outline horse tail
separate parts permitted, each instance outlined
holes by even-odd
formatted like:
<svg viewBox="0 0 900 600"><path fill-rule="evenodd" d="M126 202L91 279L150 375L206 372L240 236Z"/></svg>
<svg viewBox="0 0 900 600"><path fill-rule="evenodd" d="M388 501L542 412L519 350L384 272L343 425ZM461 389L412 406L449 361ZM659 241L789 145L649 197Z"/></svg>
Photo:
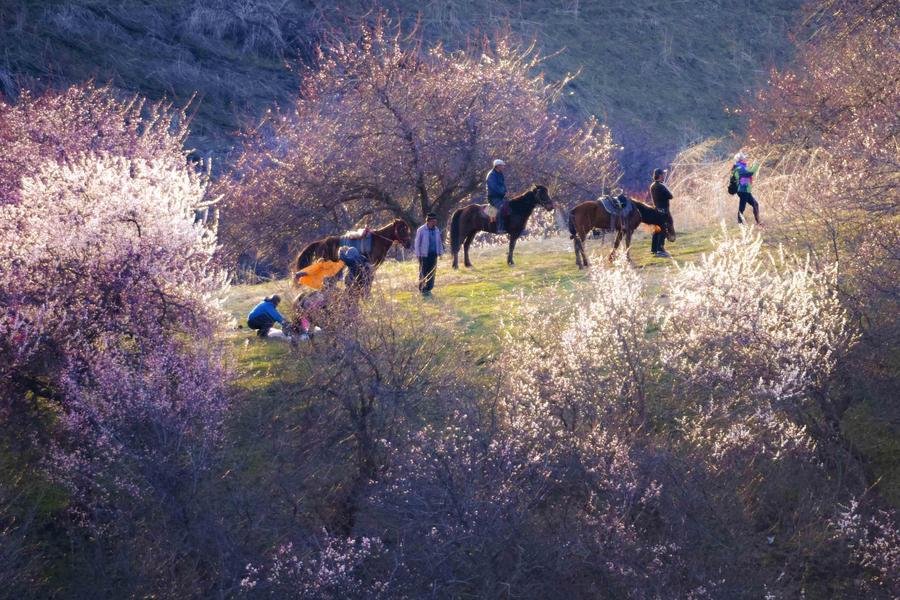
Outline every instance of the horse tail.
<svg viewBox="0 0 900 600"><path fill-rule="evenodd" d="M456 255L459 252L461 244L460 225L463 209L461 208L455 210L452 216L450 229L451 247L452 254Z"/></svg>
<svg viewBox="0 0 900 600"><path fill-rule="evenodd" d="M312 264L315 253L318 247L319 242L312 242L305 247L297 256L291 264L291 279L296 285L298 278L296 274L304 268Z"/></svg>
<svg viewBox="0 0 900 600"><path fill-rule="evenodd" d="M568 229L570 233L570 239L576 239L576 230L574 220L574 208L568 212L568 219L567 223L568 225Z"/></svg>

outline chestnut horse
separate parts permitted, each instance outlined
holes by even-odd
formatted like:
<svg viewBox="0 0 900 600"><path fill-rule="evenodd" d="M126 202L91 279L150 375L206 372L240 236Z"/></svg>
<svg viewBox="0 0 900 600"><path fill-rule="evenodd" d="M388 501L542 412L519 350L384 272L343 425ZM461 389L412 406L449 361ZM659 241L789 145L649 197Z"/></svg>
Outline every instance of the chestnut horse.
<svg viewBox="0 0 900 600"><path fill-rule="evenodd" d="M588 258L584 250L584 242L588 233L595 229L608 231L614 228L611 216L600 201L585 201L573 208L569 214L568 225L571 238L574 242L576 263L579 268L589 266ZM621 221L618 227L613 249L609 256L611 262L624 235L626 246L626 258L630 248L632 235L635 229L642 223L658 227L663 231L669 241L675 241L676 235L671 214L663 213L650 206L634 200L629 199L633 204L635 209Z"/></svg>
<svg viewBox="0 0 900 600"><path fill-rule="evenodd" d="M388 251L394 243L399 243L408 250L411 246L410 226L403 220L398 218L392 222L378 229L369 232L372 237L371 249L368 258L373 271L384 261ZM291 270L292 280L297 284L297 274L318 259L337 261L341 236L331 236L312 242L305 247L297 256L291 264Z"/></svg>
<svg viewBox="0 0 900 600"><path fill-rule="evenodd" d="M474 204L454 211L451 221L451 248L453 256L453 269L458 268L458 255L461 244L464 249L464 266L472 267L469 257L469 248L477 233L481 232L496 233L496 221L491 222L486 213L484 205ZM506 230L509 236L509 246L507 260L508 265L514 265L513 254L516 243L535 207L539 204L548 211L553 210L554 206L546 187L541 185L534 185L532 189L508 201L510 214L505 217Z"/></svg>

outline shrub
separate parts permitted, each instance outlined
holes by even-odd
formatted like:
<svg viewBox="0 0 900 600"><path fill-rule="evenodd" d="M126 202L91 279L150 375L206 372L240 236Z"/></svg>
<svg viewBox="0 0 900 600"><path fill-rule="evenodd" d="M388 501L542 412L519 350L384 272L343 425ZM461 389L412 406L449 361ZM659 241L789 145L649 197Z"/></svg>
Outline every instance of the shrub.
<svg viewBox="0 0 900 600"><path fill-rule="evenodd" d="M212 259L217 246L213 234L194 223L193 206L204 197L205 183L184 165L173 171L170 162L106 156L83 157L66 165L48 162L33 176L23 177L18 201L0 207L0 295L4 308L2 328L13 337L2 344L0 404L8 417L4 426L16 431L15 455L33 457L35 472L63 484L69 492L68 512L92 532L94 551L84 548L71 557L104 581L145 588L169 585L191 587L197 581L171 577L166 568L184 551L186 530L199 547L203 536L191 524L197 516L192 496L217 444L226 399L221 347L210 339L218 332L221 316L216 305L227 281ZM91 546L75 527L72 544ZM112 551L117 560L91 560ZM142 544L134 545L135 531L143 531Z"/></svg>
<svg viewBox="0 0 900 600"><path fill-rule="evenodd" d="M25 90L15 104L0 103L0 142L5 150L0 157L0 204L19 202L21 178L35 177L48 162L65 164L89 155L107 154L153 161L181 171L185 161L185 153L182 146L187 133L188 120L184 112L173 112L167 103L150 103L137 96L127 100L120 100L112 88L87 83L72 86L60 92L50 92L36 96Z"/></svg>

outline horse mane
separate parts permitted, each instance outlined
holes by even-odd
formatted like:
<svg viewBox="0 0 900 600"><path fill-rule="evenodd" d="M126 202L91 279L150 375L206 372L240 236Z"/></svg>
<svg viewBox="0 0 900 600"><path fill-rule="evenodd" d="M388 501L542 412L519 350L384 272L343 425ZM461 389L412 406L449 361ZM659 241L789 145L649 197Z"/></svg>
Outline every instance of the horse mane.
<svg viewBox="0 0 900 600"><path fill-rule="evenodd" d="M511 203L516 202L520 202L524 201L529 194L533 194L534 190L530 189L517 196L512 197L507 200Z"/></svg>
<svg viewBox="0 0 900 600"><path fill-rule="evenodd" d="M521 194L517 196L510 198L507 202L520 202L525 200L527 196L536 194L537 191L541 189L547 190L546 186L535 184L533 184L532 187Z"/></svg>
<svg viewBox="0 0 900 600"><path fill-rule="evenodd" d="M391 221L383 226L378 227L374 227L369 230L371 232L376 232L380 234L384 231L390 230L395 224L399 219L395 219Z"/></svg>

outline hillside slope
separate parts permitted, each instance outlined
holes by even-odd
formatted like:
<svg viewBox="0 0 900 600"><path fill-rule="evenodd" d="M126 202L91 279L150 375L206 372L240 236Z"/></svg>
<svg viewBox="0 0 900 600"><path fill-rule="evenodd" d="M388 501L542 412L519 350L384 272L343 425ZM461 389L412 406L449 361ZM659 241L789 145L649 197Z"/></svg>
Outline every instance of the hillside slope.
<svg viewBox="0 0 900 600"><path fill-rule="evenodd" d="M561 51L546 63L547 74L554 78L582 70L564 100L566 110L578 116L597 114L608 121L625 147L624 162L630 178L642 173L651 162L669 157L677 147L705 136L725 134L739 123L723 110L763 78L769 66L785 61L791 44L786 33L798 15L801 0L764 0L750 4L736 0L701 0L696 2L539 0L453 0L419 3L397 0L384 5L410 22L418 18L428 40L440 39L451 47L465 45L477 30L487 31L507 25L524 39L536 39L546 54ZM168 97L183 104L196 92L198 101L192 144L204 155L226 156L233 143L233 132L276 103L286 103L296 88L296 77L285 64L297 58L307 61L322 29L370 11L374 3L353 0L342 2L311 0L253 0L237 3L226 0L201 0L189 3L166 0L56 0L52 1L6 0L0 4L0 92L15 98L17 85L58 85L91 77L152 98Z"/></svg>

